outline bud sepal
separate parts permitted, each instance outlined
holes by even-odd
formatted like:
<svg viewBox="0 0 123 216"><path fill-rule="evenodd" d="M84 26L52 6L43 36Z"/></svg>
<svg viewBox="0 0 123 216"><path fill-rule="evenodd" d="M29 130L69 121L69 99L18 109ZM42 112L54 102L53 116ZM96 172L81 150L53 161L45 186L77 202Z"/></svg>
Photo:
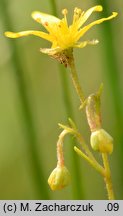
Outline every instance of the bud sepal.
<svg viewBox="0 0 123 216"><path fill-rule="evenodd" d="M99 151L101 153L106 153L111 154L113 151L113 139L105 130L101 128L101 129L94 131L91 133L90 141L92 149L96 151Z"/></svg>
<svg viewBox="0 0 123 216"><path fill-rule="evenodd" d="M48 183L50 187L53 191L56 190L60 190L69 185L70 181L71 177L70 179L70 174L68 170L65 166L61 166L57 165L57 166L51 173L48 179Z"/></svg>

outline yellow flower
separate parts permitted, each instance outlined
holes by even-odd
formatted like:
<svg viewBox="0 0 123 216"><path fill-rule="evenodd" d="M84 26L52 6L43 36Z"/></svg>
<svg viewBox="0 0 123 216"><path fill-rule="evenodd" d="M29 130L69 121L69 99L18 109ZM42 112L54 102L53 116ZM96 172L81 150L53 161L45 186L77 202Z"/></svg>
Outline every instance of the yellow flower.
<svg viewBox="0 0 123 216"><path fill-rule="evenodd" d="M12 38L17 38L30 35L34 35L40 37L49 41L53 44L52 45L50 49L41 49L41 51L50 55L54 55L70 48L75 48L73 47L81 48L85 47L87 44L94 45L98 43L98 40L94 40L90 41L89 40L80 42L80 38L92 27L97 24L99 24L107 20L109 20L117 16L117 12L113 12L112 15L106 18L99 19L88 24L83 27L83 26L92 13L95 11L99 12L103 10L102 6L98 5L89 9L85 12L78 8L74 9L73 21L71 25L68 25L67 18L67 11L65 8L62 12L64 16L64 18L60 19L54 16L43 13L36 11L32 13L32 18L44 26L48 33L40 31L28 30L30 31L24 31L16 33L12 32L5 32L5 36Z"/></svg>

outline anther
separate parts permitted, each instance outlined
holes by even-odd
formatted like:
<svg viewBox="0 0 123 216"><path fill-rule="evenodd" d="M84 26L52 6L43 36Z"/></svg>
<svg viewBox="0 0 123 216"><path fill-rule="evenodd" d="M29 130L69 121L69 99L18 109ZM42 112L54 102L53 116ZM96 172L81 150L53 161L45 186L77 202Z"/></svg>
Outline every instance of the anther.
<svg viewBox="0 0 123 216"><path fill-rule="evenodd" d="M44 25L47 26L48 26L48 22L45 22Z"/></svg>
<svg viewBox="0 0 123 216"><path fill-rule="evenodd" d="M35 20L38 22L41 22L41 19L37 17Z"/></svg>
<svg viewBox="0 0 123 216"><path fill-rule="evenodd" d="M63 15L66 16L68 12L67 9L63 9L62 12Z"/></svg>
<svg viewBox="0 0 123 216"><path fill-rule="evenodd" d="M74 10L74 13L79 16L81 15L82 11L82 10L76 7Z"/></svg>

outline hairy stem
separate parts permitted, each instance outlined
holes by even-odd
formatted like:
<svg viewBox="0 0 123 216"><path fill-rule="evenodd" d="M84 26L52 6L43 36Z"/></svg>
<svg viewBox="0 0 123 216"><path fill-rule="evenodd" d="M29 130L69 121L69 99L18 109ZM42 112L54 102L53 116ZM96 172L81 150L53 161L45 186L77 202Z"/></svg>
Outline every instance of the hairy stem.
<svg viewBox="0 0 123 216"><path fill-rule="evenodd" d="M108 198L111 200L112 199L114 199L113 186L112 187L111 175L108 159L107 154L102 154L103 162L105 170L105 178L104 176L104 172L100 172L104 178L108 194ZM69 65L71 69L71 75L73 83L73 84L78 95L81 103L82 104L84 103L85 99L83 91L80 85L78 77L75 66L73 55L72 56L70 59ZM99 170L101 169L98 166L98 163L93 156L89 149L85 146L83 147L86 147L86 153L90 156L90 160L92 157L92 162L94 159L94 163L93 165L95 166L97 162L97 166L96 171L99 168ZM82 143L83 141L82 139L81 141L81 137L79 134L78 139L79 143ZM86 159L88 159L87 157ZM79 153L80 155L80 152Z"/></svg>
<svg viewBox="0 0 123 216"><path fill-rule="evenodd" d="M70 92L69 88L69 84L68 75L63 65L58 64L59 69L60 73L60 78L62 89L62 97L64 104L66 116L67 118L72 117L70 118L74 119L73 105L72 105ZM78 156L74 153L73 149L70 150L71 158L71 163L73 175L74 176L73 181L72 190L73 188L73 199L84 199L84 193L83 184L79 185L79 187L76 187L79 178L82 183L82 173L81 168L79 162ZM56 2L55 0L51 0L48 2L50 2L53 14L56 16L58 15L57 11L57 7ZM74 145L73 139L71 142Z"/></svg>
<svg viewBox="0 0 123 216"><path fill-rule="evenodd" d="M105 175L104 180L105 182L108 195L108 199L110 200L114 200L115 199L113 189L111 177L111 173L108 159L108 155L106 153L102 153L102 157L105 170Z"/></svg>
<svg viewBox="0 0 123 216"><path fill-rule="evenodd" d="M93 160L85 154L79 149L75 146L74 145L74 149L78 155L79 155L86 160L87 160L90 165L94 168L96 169L94 170L97 170L103 177L105 174L105 170L104 169L97 161Z"/></svg>
<svg viewBox="0 0 123 216"><path fill-rule="evenodd" d="M117 43L118 38L117 37L117 33L119 28L117 24L116 23L116 27L114 27L112 22L108 22L104 24L103 24L101 28L101 32L103 36L104 44L102 48L102 63L101 67L103 68L104 75L107 82L108 87L110 90L110 101L112 98L112 106L111 106L115 113L114 121L115 128L114 132L116 133L117 137L118 157L118 161L120 169L119 182L120 186L119 189L122 185L123 181L123 166L120 166L123 162L123 158L122 154L123 150L123 144L122 146L123 140L123 129L122 131L123 125L123 111L122 106L123 108L123 102L122 97L123 99L122 88L121 78L120 74L122 73L122 66L120 70L119 61L119 54L118 56L119 52L118 53L116 52L118 44ZM117 4L115 1L100 0L96 0L97 4L101 4L103 6L104 10L104 15L105 17L109 15L111 11L111 8L115 8ZM121 194L121 198L122 197L122 193L120 189L119 193ZM115 45L115 41L116 39L116 43ZM116 22L118 21L113 21Z"/></svg>
<svg viewBox="0 0 123 216"><path fill-rule="evenodd" d="M79 96L79 98L82 106L83 102L84 104L85 98L84 93L80 85L78 76L76 70L73 55L72 57L69 64L70 66L71 72L71 76L73 83L74 86L78 96Z"/></svg>
<svg viewBox="0 0 123 216"><path fill-rule="evenodd" d="M61 134L60 133L59 138L57 144L57 158L58 160L57 165L61 166L60 167L64 165L64 161L63 148L63 143L65 135L68 133L66 130L63 130Z"/></svg>

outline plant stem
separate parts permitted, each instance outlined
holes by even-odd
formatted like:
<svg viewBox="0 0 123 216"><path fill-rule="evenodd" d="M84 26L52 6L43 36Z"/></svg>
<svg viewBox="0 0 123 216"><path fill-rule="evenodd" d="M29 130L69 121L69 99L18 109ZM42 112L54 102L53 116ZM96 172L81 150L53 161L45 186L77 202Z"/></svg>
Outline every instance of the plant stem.
<svg viewBox="0 0 123 216"><path fill-rule="evenodd" d="M87 158L85 154L84 154L77 148L76 147L74 148L76 152L87 160L95 169L99 171L104 178L106 185L109 200L115 199L114 198L114 194L112 186L111 175L108 159L108 157L106 153L104 155L104 153L102 154L103 162L105 170L105 178L104 175L104 170L101 165L97 162L88 148L89 147L84 144L84 150L88 154ZM71 71L71 76L73 84L78 96L79 96L80 102L82 106L84 104L85 98L84 93L80 85L78 77L76 70L74 61L73 54L72 55L70 58L69 64ZM82 140L80 135L78 134L79 136L77 138L79 142L80 143L81 143L83 147L83 140ZM53 0L53 8L57 9L56 8L55 2ZM56 13L55 14L56 16Z"/></svg>
<svg viewBox="0 0 123 216"><path fill-rule="evenodd" d="M69 132L65 131L67 130L63 130L61 134L60 133L59 138L57 144L57 160L58 158L57 166L58 164L61 168L64 164L64 160L63 147L63 143L65 135Z"/></svg>
<svg viewBox="0 0 123 216"><path fill-rule="evenodd" d="M75 146L74 145L74 149L78 155L79 155L83 158L88 161L89 164L90 162L91 166L92 166L103 176L105 176L105 170L104 169L97 161L93 160L85 154L78 148Z"/></svg>
<svg viewBox="0 0 123 216"><path fill-rule="evenodd" d="M105 174L104 169L97 161L90 150L89 150L88 146L83 139L82 135L79 133L78 133L75 135L77 140L78 140L78 143L80 143L87 156L86 158L98 172L100 172L100 173L104 178ZM83 156L85 155L79 150L80 151L79 154L81 152L81 157L83 154Z"/></svg>
<svg viewBox="0 0 123 216"><path fill-rule="evenodd" d="M73 55L72 56L72 57L69 64L71 69L71 75L73 83L74 86L78 96L79 96L79 98L82 106L83 102L84 104L85 99L83 91L80 85L78 77L75 66Z"/></svg>
<svg viewBox="0 0 123 216"><path fill-rule="evenodd" d="M71 159L72 172L73 177L74 175L72 188L73 192L73 199L84 199L84 190L82 182L82 173L80 165L78 156L77 156L73 150L74 149L70 149ZM58 64L58 65L60 72L60 78L62 89L62 98L63 98L66 115L67 118L72 117L70 118L74 119L74 114L72 106L71 97L70 93L69 86L68 74L63 66L63 65ZM54 0L49 0L49 2L50 2L53 14L56 16L58 15L57 10L56 1ZM80 179L81 183L78 188L76 186L78 183L78 179ZM74 141L72 140L73 141L68 141L71 142L73 146L74 145Z"/></svg>
<svg viewBox="0 0 123 216"><path fill-rule="evenodd" d="M105 178L104 176L104 172L101 171L101 173L104 178L108 194L108 198L111 200L114 199L113 187L112 186L111 175L108 159L107 154L102 154L103 162L105 170ZM75 66L73 57L73 55L70 59L69 65L71 69L71 73L73 84L78 95L80 100L81 104L83 104L85 100L84 94L79 82ZM93 156L90 151L90 150L86 148L86 153L91 157L89 158L93 158ZM81 140L81 136L78 137L79 143L83 142L83 140ZM95 164L96 166L96 161L94 162ZM96 168L97 170L99 169L97 168ZM98 163L97 166L98 168Z"/></svg>
<svg viewBox="0 0 123 216"><path fill-rule="evenodd" d="M112 187L111 173L108 159L108 155L106 153L102 153L102 157L105 170L105 175L104 180L105 182L108 195L108 199L110 200L114 200L115 198L114 199L113 185Z"/></svg>
<svg viewBox="0 0 123 216"><path fill-rule="evenodd" d="M120 69L118 61L119 56L116 50L117 44L117 37L116 37L118 29L117 26L113 29L113 23L111 22L107 22L103 24L101 28L104 41L104 45L105 44L102 48L102 63L101 67L103 68L104 75L107 82L108 86L110 89L110 94L112 98L113 104L111 109L114 109L115 113L115 124L114 122L115 127L114 132L116 133L117 137L117 146L119 159L120 175L119 183L122 187L123 185L123 166L120 166L120 164L123 164L123 158L122 154L123 150L123 144L122 146L123 140L123 107L123 102L122 97L123 99L122 89L122 85L120 75L122 72L122 66L120 71ZM104 0L96 0L97 4L101 4L103 6L104 10L104 17L108 16L111 12L111 8L115 8L116 5L115 2ZM121 192L121 197L123 197L122 194ZM115 41L116 39L116 43L115 45Z"/></svg>
<svg viewBox="0 0 123 216"><path fill-rule="evenodd" d="M85 152L89 157L90 159L95 160L94 156L93 155L89 149L87 145L83 139L82 135L79 133L78 133L75 135L77 140L78 140L78 142L82 147Z"/></svg>

